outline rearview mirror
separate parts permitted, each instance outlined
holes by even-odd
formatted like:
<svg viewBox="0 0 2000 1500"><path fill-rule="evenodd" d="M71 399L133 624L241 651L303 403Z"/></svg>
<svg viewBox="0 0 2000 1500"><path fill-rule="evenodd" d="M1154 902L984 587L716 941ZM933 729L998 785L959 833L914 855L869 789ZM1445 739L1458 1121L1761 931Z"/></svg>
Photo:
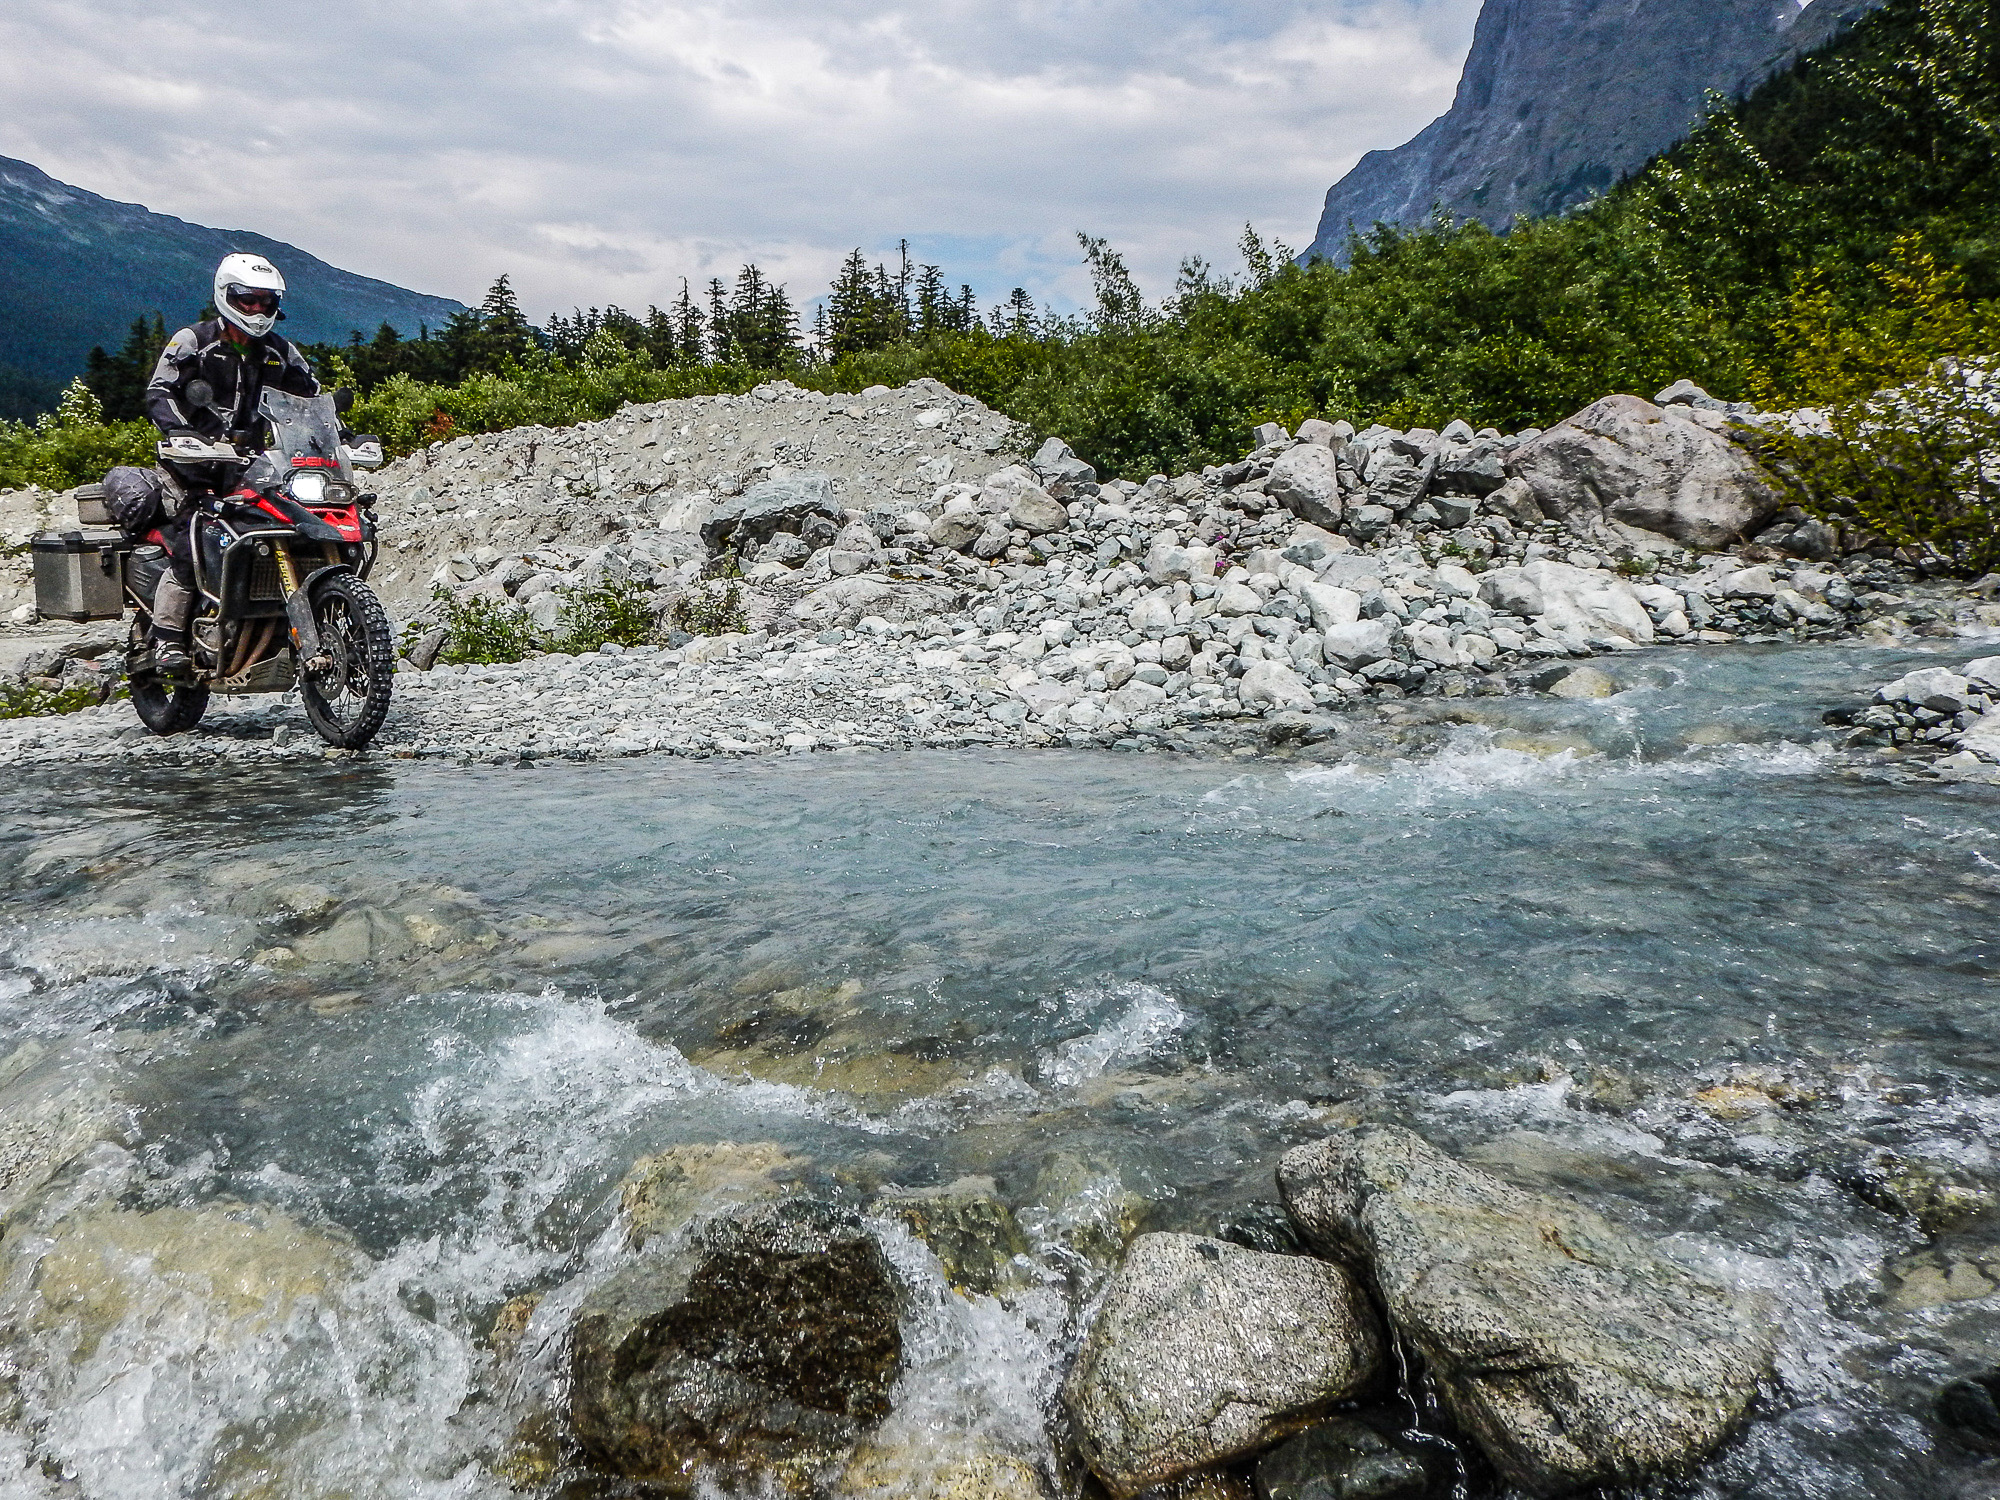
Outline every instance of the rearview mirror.
<svg viewBox="0 0 2000 1500"><path fill-rule="evenodd" d="M336 411L344 414L352 408L354 401L354 393L350 388L343 387L333 390L332 397Z"/></svg>
<svg viewBox="0 0 2000 1500"><path fill-rule="evenodd" d="M186 391L186 397L191 404L200 408L209 408L213 403L215 394L212 386L204 380L196 379L189 384Z"/></svg>

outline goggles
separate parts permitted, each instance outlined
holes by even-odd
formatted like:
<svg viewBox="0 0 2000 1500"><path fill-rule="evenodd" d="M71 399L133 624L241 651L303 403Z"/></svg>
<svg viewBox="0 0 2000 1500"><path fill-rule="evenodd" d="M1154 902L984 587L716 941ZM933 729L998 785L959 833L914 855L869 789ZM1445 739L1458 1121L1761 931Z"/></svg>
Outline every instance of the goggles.
<svg viewBox="0 0 2000 1500"><path fill-rule="evenodd" d="M276 292L266 289L231 286L226 294L231 305L240 311L255 315L262 315L276 312L279 306L279 296Z"/></svg>

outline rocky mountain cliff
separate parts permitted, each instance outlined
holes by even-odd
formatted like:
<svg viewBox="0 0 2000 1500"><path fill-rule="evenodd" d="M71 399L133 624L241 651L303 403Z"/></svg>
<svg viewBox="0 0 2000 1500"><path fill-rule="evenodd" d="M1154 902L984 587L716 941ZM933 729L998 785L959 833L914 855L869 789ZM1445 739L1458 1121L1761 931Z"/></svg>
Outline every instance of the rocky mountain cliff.
<svg viewBox="0 0 2000 1500"><path fill-rule="evenodd" d="M1518 215L1547 215L1575 205L1609 187L1684 136L1700 116L1709 91L1739 96L1796 57L1825 43L1882 0L1877 0L1718 0L1485 0L1453 107L1404 146L1369 153L1329 191L1314 242L1306 254L1341 260L1350 230L1365 231L1377 221L1412 227L1429 219L1435 207L1503 229Z"/></svg>
<svg viewBox="0 0 2000 1500"><path fill-rule="evenodd" d="M261 252L284 272L289 284L284 332L295 341L344 340L351 328L371 333L384 321L413 336L421 323L436 328L462 304L338 269L299 249L251 232L203 227L61 183L28 163L0 157L0 366L57 386L80 371L93 344L116 349L136 317L160 311L170 328L196 316L206 301L215 264L229 251Z"/></svg>

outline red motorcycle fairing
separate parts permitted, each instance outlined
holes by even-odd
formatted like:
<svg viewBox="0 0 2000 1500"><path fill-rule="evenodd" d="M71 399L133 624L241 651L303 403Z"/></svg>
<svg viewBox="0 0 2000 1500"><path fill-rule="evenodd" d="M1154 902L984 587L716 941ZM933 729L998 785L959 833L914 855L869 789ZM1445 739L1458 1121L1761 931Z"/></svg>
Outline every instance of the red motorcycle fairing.
<svg viewBox="0 0 2000 1500"><path fill-rule="evenodd" d="M344 542L359 543L364 539L363 530L358 505L352 504L344 507L313 507L313 514L337 531Z"/></svg>

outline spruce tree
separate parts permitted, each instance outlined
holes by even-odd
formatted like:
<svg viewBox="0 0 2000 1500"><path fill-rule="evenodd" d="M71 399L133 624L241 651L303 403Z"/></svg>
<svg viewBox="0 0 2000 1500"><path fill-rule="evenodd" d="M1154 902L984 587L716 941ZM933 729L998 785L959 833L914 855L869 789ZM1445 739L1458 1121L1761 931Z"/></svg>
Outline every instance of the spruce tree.
<svg viewBox="0 0 2000 1500"><path fill-rule="evenodd" d="M702 311L692 298L688 283L684 277L680 294L673 311L676 343L675 362L685 366L704 364L707 354L706 323Z"/></svg>
<svg viewBox="0 0 2000 1500"><path fill-rule="evenodd" d="M534 331L520 308L508 274L502 273L488 290L479 311L480 351L488 370L497 370L508 361L523 356L534 345Z"/></svg>

